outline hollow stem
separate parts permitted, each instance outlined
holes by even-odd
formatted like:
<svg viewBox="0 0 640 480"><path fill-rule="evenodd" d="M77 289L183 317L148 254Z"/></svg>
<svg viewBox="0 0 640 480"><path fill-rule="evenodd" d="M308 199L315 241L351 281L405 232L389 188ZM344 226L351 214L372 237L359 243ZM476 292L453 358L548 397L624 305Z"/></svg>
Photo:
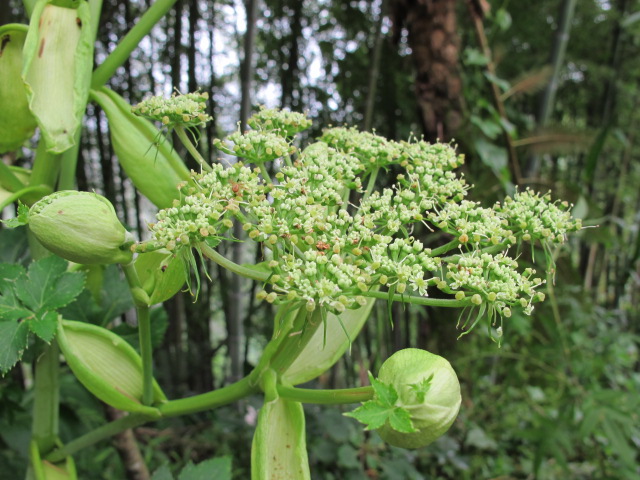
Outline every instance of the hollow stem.
<svg viewBox="0 0 640 480"><path fill-rule="evenodd" d="M59 413L59 350L55 339L49 346L45 346L45 350L36 363L35 378L33 411L32 438L36 443L40 452L45 453L54 448L58 435Z"/></svg>
<svg viewBox="0 0 640 480"><path fill-rule="evenodd" d="M204 242L201 242L198 246L202 254L224 268L232 272L247 278L262 282L264 282L269 278L270 274L266 272L235 263L223 256Z"/></svg>
<svg viewBox="0 0 640 480"><path fill-rule="evenodd" d="M369 386L355 388L327 390L321 389L308 389L292 387L279 384L277 387L278 395L283 398L303 403L316 404L324 404L328 405L335 404L346 404L364 402L373 398L374 392L373 388Z"/></svg>
<svg viewBox="0 0 640 480"><path fill-rule="evenodd" d="M99 427L71 441L62 447L55 450L44 458L49 462L56 463L84 448L91 446L100 441L108 438L130 428L134 428L154 419L155 418L143 414L136 413L130 414Z"/></svg>
<svg viewBox="0 0 640 480"><path fill-rule="evenodd" d="M25 185L22 181L18 179L13 172L10 167L3 162L0 162L0 185L6 189L13 192L23 189Z"/></svg>
<svg viewBox="0 0 640 480"><path fill-rule="evenodd" d="M143 384L142 404L150 406L153 402L153 350L151 338L151 334L149 297L143 289L134 266L131 264L121 265L133 296L136 309L139 337L139 343L142 362Z"/></svg>
<svg viewBox="0 0 640 480"><path fill-rule="evenodd" d="M402 294L394 294L391 301L398 301L396 302L410 303L418 305L424 305L441 307L458 308L472 305L470 298L466 298L461 300L451 299L444 299ZM389 292L370 291L361 293L362 296L385 300L389 300Z"/></svg>
<svg viewBox="0 0 640 480"><path fill-rule="evenodd" d="M181 125L176 125L174 129L178 137L185 147L202 168L205 171L212 171L212 167L206 162L189 137L185 128Z"/></svg>

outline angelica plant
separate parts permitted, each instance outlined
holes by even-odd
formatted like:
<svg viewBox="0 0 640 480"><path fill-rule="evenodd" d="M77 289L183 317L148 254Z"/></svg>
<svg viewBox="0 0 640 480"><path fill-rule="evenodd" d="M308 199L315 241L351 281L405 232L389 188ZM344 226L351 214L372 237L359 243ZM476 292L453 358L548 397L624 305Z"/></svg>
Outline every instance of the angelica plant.
<svg viewBox="0 0 640 480"><path fill-rule="evenodd" d="M0 124L16 126L0 129L0 151L18 148L38 125L43 148L37 148L32 172L0 165L0 185L8 190L1 207L22 200L8 226L28 225L34 248L32 265L0 264L0 372L4 374L22 359L27 347L37 349L29 478L77 478L72 454L126 429L164 418L210 410L257 393L265 396L252 445L252 479L307 479L311 476L307 459L303 403L362 405L349 414L393 445L415 449L433 441L451 426L461 405L460 388L453 368L445 359L414 348L392 354L368 385L341 390L308 389L296 386L317 378L345 354L369 317L376 300L460 309L460 336L484 323L492 339L502 342L514 309L531 316L536 303L543 300L547 273L522 264L527 253L542 249L545 270L553 270L554 249L582 225L570 216L569 205L528 189L488 207L469 199L471 187L456 170L465 161L452 144L429 144L418 138L396 141L348 127L326 128L319 138L302 145L298 135L312 125L303 113L262 108L249 119L247 131L238 130L213 143L223 157L211 166L198 151L198 128L212 119L206 112L206 92L147 98L133 107L104 85L137 43L170 8L173 0L156 1L124 41L91 75L92 46L98 23L99 2L70 0L37 0L30 25L0 29L4 51L0 98L12 100L11 108L0 111ZM239 382L186 398L168 399L154 375L150 307L175 295L191 277L189 270L206 258L235 274L259 281L258 299L273 304L273 334L252 371ZM98 194L73 190L75 166L72 149L87 101L97 102L108 117L113 148L124 171L138 190L160 209L149 225L149 240L137 241L120 222L112 205ZM107 263L120 266L137 313L138 352L107 326L79 321L90 312L79 312L83 288L94 290ZM130 414L62 444L58 427L60 353L76 378L99 400ZM262 256L257 265L238 265L222 254L221 244L238 241L255 242ZM200 167L190 172L164 134L172 130ZM418 231L438 232L439 244L428 242ZM382 174L393 175L391 187L377 187ZM245 232L242 239L233 237L238 225ZM197 293L199 284L187 286Z"/></svg>

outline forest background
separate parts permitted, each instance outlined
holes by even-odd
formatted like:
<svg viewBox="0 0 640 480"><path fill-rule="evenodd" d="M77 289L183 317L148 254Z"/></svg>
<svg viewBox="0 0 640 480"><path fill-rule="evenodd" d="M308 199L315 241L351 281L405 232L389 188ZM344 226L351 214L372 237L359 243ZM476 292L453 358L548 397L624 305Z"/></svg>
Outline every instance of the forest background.
<svg viewBox="0 0 640 480"><path fill-rule="evenodd" d="M393 351L413 345L445 356L457 371L463 388L463 409L451 431L427 449L407 451L390 447L333 408L308 407L308 442L311 470L318 479L637 479L640 475L640 381L638 347L640 340L640 151L637 140L640 123L640 1L627 0L541 0L536 2L424 0L318 1L280 0L180 0L109 84L133 104L152 94L195 91L209 92L209 112L214 118L201 133L200 148L211 162L218 156L211 141L235 130L259 104L310 112L316 135L324 126L350 124L400 141L413 135L455 142L467 159L464 171L478 200L490 203L527 186L569 201L588 227L557 252L558 270L546 293L550 299L529 318L514 315L505 325L505 340L500 348L481 332L457 340L456 315L433 308L395 305L392 331L383 305L372 317L350 351L319 383L330 388L360 385ZM180 294L156 313L157 377L169 396L205 391L241 377L254 364L268 334L268 307L255 300L256 287L209 265L212 282L204 283L197 309L187 294ZM136 429L137 447L153 470L168 462L176 469L187 462L230 453L236 478L245 478L257 401ZM154 209L125 178L113 154L104 114L94 105L86 114L78 170L78 189L98 192L109 198L128 227L144 239ZM0 472L21 472L24 468L31 407L22 401L30 372L16 369L0 381ZM148 7L149 1L104 0L96 60L100 63ZM112 416L68 376L63 387L62 429L71 436ZM126 478L123 443L104 443L76 458L79 468L106 479ZM26 21L19 1L0 1L0 24ZM27 151L3 160L28 167L31 154ZM260 254L237 245L230 255L239 260ZM0 257L20 255L20 246L3 247ZM126 297L119 306L126 327L128 305Z"/></svg>

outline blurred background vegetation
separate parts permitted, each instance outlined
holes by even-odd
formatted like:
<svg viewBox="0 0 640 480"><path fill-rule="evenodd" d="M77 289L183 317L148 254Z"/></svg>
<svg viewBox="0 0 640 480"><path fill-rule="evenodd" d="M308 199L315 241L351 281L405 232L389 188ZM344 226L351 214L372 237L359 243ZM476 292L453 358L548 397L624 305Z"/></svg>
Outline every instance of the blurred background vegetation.
<svg viewBox="0 0 640 480"><path fill-rule="evenodd" d="M236 129L259 104L310 112L316 135L324 126L348 123L400 141L412 134L430 140L454 141L467 160L463 172L473 185L472 198L489 204L520 188L531 187L575 204L573 213L589 226L557 252L556 280L548 282L547 300L531 317L515 316L505 323L505 340L500 348L480 331L457 340L456 311L396 305L392 330L383 307L373 315L348 355L314 384L328 388L360 385L391 352L412 345L445 356L456 369L463 387L463 409L450 432L428 448L410 452L390 447L333 408L307 407L309 458L316 479L640 479L640 377L638 351L640 327L640 146L640 0L540 0L535 2L427 0L178 0L171 11L109 84L133 104L147 95L198 90L210 92L210 112L215 119L201 132L200 149L213 162L217 156L211 141ZM271 331L271 311L254 300L256 287L211 266L197 305L184 293L156 310L157 376L170 397L189 395L223 385L249 371ZM215 455L232 454L235 479L247 478L249 447L259 398L240 405L136 429L137 444L152 471L169 462L171 469ZM78 169L78 188L106 194L131 230L144 238L154 210L125 177L112 152L105 115L94 105L87 113ZM31 373L28 366L0 379L0 478L22 478L30 419L29 387ZM63 378L63 441L114 417L68 375ZM151 0L105 0L95 61L105 58L146 9ZM105 442L76 456L81 478L127 479L122 442ZM115 271L105 279L104 291L116 329L126 335L129 303ZM0 23L26 22L19 0L0 1ZM16 232L2 232L2 262L23 255ZM227 254L247 263L260 254L239 245ZM29 166L29 150L2 160ZM439 241L425 229L424 244Z"/></svg>

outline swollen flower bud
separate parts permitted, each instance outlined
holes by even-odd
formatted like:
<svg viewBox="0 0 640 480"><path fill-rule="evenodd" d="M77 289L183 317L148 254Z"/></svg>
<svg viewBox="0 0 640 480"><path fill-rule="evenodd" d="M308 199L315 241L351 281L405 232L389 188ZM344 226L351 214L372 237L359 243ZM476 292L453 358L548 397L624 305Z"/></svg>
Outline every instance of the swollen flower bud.
<svg viewBox="0 0 640 480"><path fill-rule="evenodd" d="M75 263L88 264L130 263L133 254L129 248L134 239L119 221L112 205L106 198L94 193L74 191L60 191L45 197L32 206L29 213L29 227L36 238L48 249L57 255Z"/></svg>
<svg viewBox="0 0 640 480"><path fill-rule="evenodd" d="M380 368L378 379L382 382L392 385L398 393L397 405L409 411L413 427L419 431L412 433L404 433L396 431L387 423L377 431L383 440L392 445L404 448L420 448L434 441L448 430L457 416L461 403L460 386L455 372L448 361L442 357L420 349L408 348L397 352L387 359Z"/></svg>

